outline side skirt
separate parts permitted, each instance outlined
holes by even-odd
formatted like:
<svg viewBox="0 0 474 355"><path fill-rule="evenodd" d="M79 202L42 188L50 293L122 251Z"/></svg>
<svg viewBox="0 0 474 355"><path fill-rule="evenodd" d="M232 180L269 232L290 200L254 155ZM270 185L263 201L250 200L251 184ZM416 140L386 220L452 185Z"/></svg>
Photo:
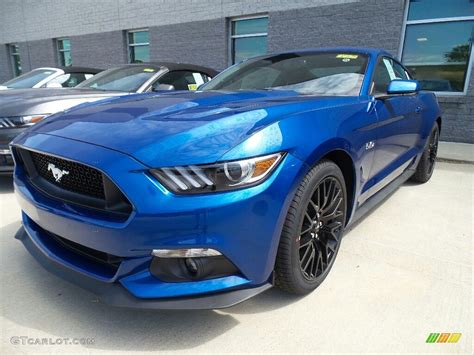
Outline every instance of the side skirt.
<svg viewBox="0 0 474 355"><path fill-rule="evenodd" d="M415 170L414 168L408 169L398 177L366 201L359 207L355 211L353 216L347 225L346 228L351 226L372 209L379 204L384 200L400 186L410 178L414 174Z"/></svg>

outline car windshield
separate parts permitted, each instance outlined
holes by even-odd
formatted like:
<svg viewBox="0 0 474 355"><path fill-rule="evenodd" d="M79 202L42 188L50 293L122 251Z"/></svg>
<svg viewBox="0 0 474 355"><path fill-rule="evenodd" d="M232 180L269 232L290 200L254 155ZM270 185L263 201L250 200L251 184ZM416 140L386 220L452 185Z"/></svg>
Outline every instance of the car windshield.
<svg viewBox="0 0 474 355"><path fill-rule="evenodd" d="M57 72L57 70L49 69L37 69L17 77L0 85L10 88L20 89L23 88L31 88L49 76Z"/></svg>
<svg viewBox="0 0 474 355"><path fill-rule="evenodd" d="M135 92L147 81L159 71L159 69L145 66L131 66L119 68L110 69L100 73L89 79L81 83L76 87L81 88L88 88L100 90L107 90L129 92Z"/></svg>
<svg viewBox="0 0 474 355"><path fill-rule="evenodd" d="M251 90L290 90L307 95L329 95L354 96L359 95L367 64L367 56L359 53L336 52L332 53L325 52L317 53L289 53L247 60L228 69L205 85L201 90L219 90L228 91Z"/></svg>

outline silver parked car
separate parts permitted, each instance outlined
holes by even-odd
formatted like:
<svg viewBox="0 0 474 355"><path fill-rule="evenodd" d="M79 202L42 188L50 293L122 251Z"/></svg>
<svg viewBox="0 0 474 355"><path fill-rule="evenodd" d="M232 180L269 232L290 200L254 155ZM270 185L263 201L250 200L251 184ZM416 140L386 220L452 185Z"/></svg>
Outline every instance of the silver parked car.
<svg viewBox="0 0 474 355"><path fill-rule="evenodd" d="M0 91L0 173L11 173L13 169L13 163L8 144L19 134L35 123L52 114L65 110L82 103L95 101L116 96L155 91L172 90L196 90L198 86L208 81L218 73L212 69L188 64L164 63L143 63L139 64L131 64L101 72L90 79L83 82L76 87L72 88L51 89L47 88L39 90L31 89Z"/></svg>
<svg viewBox="0 0 474 355"><path fill-rule="evenodd" d="M0 85L0 90L36 88L44 88L48 87L53 88L70 87L74 87L86 80L91 78L96 74L102 71L101 69L89 68L73 66L68 67L50 68L51 67L38 68L10 80L1 84Z"/></svg>

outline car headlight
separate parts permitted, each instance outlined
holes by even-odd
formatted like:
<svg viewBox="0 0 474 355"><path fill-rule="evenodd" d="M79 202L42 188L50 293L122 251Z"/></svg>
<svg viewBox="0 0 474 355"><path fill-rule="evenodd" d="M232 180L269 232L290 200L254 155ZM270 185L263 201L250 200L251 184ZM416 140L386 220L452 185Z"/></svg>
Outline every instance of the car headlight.
<svg viewBox="0 0 474 355"><path fill-rule="evenodd" d="M236 161L231 161L207 165L193 165L168 168L153 169L149 172L155 177L168 189L173 192L183 194L204 193L224 191L246 187L255 185L264 181L277 166L284 156L284 153L276 153L274 154L252 158Z"/></svg>
<svg viewBox="0 0 474 355"><path fill-rule="evenodd" d="M34 115L16 116L4 117L0 117L0 128L12 128L25 127L30 126L42 120L49 115L45 114L41 114L39 115Z"/></svg>

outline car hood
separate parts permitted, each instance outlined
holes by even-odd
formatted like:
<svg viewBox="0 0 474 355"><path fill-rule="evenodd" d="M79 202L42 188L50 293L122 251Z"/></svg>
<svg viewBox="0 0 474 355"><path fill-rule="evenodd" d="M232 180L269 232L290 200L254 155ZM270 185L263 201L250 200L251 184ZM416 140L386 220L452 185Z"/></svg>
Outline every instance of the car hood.
<svg viewBox="0 0 474 355"><path fill-rule="evenodd" d="M210 163L219 159L222 155L257 131L295 112L318 109L353 102L360 98L354 97L315 97L299 95L292 91L251 91L234 93L233 92L181 92L161 94L144 94L106 100L96 104L86 105L52 117L33 128L32 132L54 135L102 146L125 153L151 167L159 167L172 165Z"/></svg>
<svg viewBox="0 0 474 355"><path fill-rule="evenodd" d="M39 89L20 89L0 91L0 116L17 116L35 114L49 114L58 112L84 102L89 102L115 96L127 94L122 92L112 91L101 91L92 89L72 88L62 88L56 89L50 88L43 88Z"/></svg>

